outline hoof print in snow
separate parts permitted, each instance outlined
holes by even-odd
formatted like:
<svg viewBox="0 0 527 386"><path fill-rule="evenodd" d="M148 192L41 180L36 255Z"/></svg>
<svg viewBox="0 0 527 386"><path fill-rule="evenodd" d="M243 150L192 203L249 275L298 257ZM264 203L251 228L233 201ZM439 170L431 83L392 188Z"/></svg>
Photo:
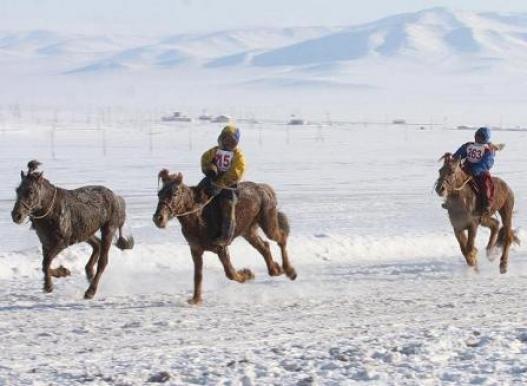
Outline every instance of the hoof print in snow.
<svg viewBox="0 0 527 386"><path fill-rule="evenodd" d="M150 378L149 376L148 382L155 383L164 383L168 381L171 377L169 373L165 371L151 375Z"/></svg>
<svg viewBox="0 0 527 386"><path fill-rule="evenodd" d="M405 345L400 347L394 347L391 352L397 352L407 356L416 355L420 353L422 346L420 343L409 343Z"/></svg>
<svg viewBox="0 0 527 386"><path fill-rule="evenodd" d="M226 366L229 367L233 367L238 364L248 364L251 362L247 359L243 359L236 361L237 360L233 360L229 362L228 362Z"/></svg>
<svg viewBox="0 0 527 386"><path fill-rule="evenodd" d="M475 339L471 338L473 339L469 339L465 342L467 347L476 348L474 347L479 347L481 344L482 343L480 339Z"/></svg>
<svg viewBox="0 0 527 386"><path fill-rule="evenodd" d="M518 340L524 343L527 343L527 332L523 332L518 335Z"/></svg>
<svg viewBox="0 0 527 386"><path fill-rule="evenodd" d="M313 376L309 376L309 377L302 379L297 382L297 386L311 386L316 384L316 382Z"/></svg>

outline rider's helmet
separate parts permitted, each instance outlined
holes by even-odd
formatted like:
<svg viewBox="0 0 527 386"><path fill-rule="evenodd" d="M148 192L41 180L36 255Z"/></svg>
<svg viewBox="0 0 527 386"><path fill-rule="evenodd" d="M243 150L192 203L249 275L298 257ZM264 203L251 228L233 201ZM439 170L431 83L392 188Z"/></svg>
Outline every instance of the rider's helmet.
<svg viewBox="0 0 527 386"><path fill-rule="evenodd" d="M475 136L475 140L476 142L481 144L485 144L489 142L491 138L491 132L489 128L485 127L481 127L476 131Z"/></svg>
<svg viewBox="0 0 527 386"><path fill-rule="evenodd" d="M232 150L238 145L240 137L240 130L236 126L232 125L226 125L223 129L218 138L218 145L223 149L228 150Z"/></svg>

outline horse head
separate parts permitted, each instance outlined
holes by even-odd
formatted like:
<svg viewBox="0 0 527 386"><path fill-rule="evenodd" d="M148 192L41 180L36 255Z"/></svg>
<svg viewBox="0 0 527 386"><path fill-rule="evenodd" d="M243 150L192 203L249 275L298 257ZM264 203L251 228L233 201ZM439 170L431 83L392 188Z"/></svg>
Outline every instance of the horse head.
<svg viewBox="0 0 527 386"><path fill-rule="evenodd" d="M460 167L460 160L456 158L450 153L446 153L438 160L443 162L442 166L439 170L439 176L435 184L435 190L437 194L441 197L446 196L452 189L455 185L456 177L456 173Z"/></svg>
<svg viewBox="0 0 527 386"><path fill-rule="evenodd" d="M21 171L21 180L20 184L16 189L17 199L11 214L14 222L20 224L29 216L33 215L37 211L43 209L43 198L45 195L47 187L46 181L43 176L43 172L38 172L37 170L41 163L35 160L33 160L28 163L28 172Z"/></svg>
<svg viewBox="0 0 527 386"><path fill-rule="evenodd" d="M166 169L162 169L158 175L158 179L162 184L158 192L158 204L155 212L153 216L153 221L158 228L165 228L167 223L177 214L184 205L182 191L182 186L183 178L182 173L172 174Z"/></svg>

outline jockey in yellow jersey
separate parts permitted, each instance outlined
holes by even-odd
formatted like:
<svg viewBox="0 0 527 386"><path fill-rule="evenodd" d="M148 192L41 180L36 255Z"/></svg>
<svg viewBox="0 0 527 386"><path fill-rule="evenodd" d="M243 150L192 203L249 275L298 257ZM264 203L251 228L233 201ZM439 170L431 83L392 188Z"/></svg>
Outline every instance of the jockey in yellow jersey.
<svg viewBox="0 0 527 386"><path fill-rule="evenodd" d="M240 135L239 128L229 125L224 127L218 138L218 145L206 151L201 158L201 168L206 177L200 182L200 187L210 196L217 196L220 200L220 206L222 219L220 236L216 239L214 243L219 246L227 246L232 240L236 226L235 219L235 210L237 199L236 189L245 172L246 166L245 158L241 150L238 146Z"/></svg>

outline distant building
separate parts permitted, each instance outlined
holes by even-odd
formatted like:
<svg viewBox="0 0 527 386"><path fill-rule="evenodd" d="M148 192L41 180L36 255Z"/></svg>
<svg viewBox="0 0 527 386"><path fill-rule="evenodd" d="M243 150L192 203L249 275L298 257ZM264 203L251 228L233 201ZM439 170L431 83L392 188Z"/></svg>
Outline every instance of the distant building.
<svg viewBox="0 0 527 386"><path fill-rule="evenodd" d="M162 117L162 121L169 122L191 122L193 118L186 116L180 112L175 112L171 115Z"/></svg>
<svg viewBox="0 0 527 386"><path fill-rule="evenodd" d="M299 118L294 115L292 115L287 123L289 125L305 125L306 123L307 122L303 119Z"/></svg>
<svg viewBox="0 0 527 386"><path fill-rule="evenodd" d="M230 116L224 115L219 115L212 119L212 122L217 123L228 123L232 121L232 119Z"/></svg>

